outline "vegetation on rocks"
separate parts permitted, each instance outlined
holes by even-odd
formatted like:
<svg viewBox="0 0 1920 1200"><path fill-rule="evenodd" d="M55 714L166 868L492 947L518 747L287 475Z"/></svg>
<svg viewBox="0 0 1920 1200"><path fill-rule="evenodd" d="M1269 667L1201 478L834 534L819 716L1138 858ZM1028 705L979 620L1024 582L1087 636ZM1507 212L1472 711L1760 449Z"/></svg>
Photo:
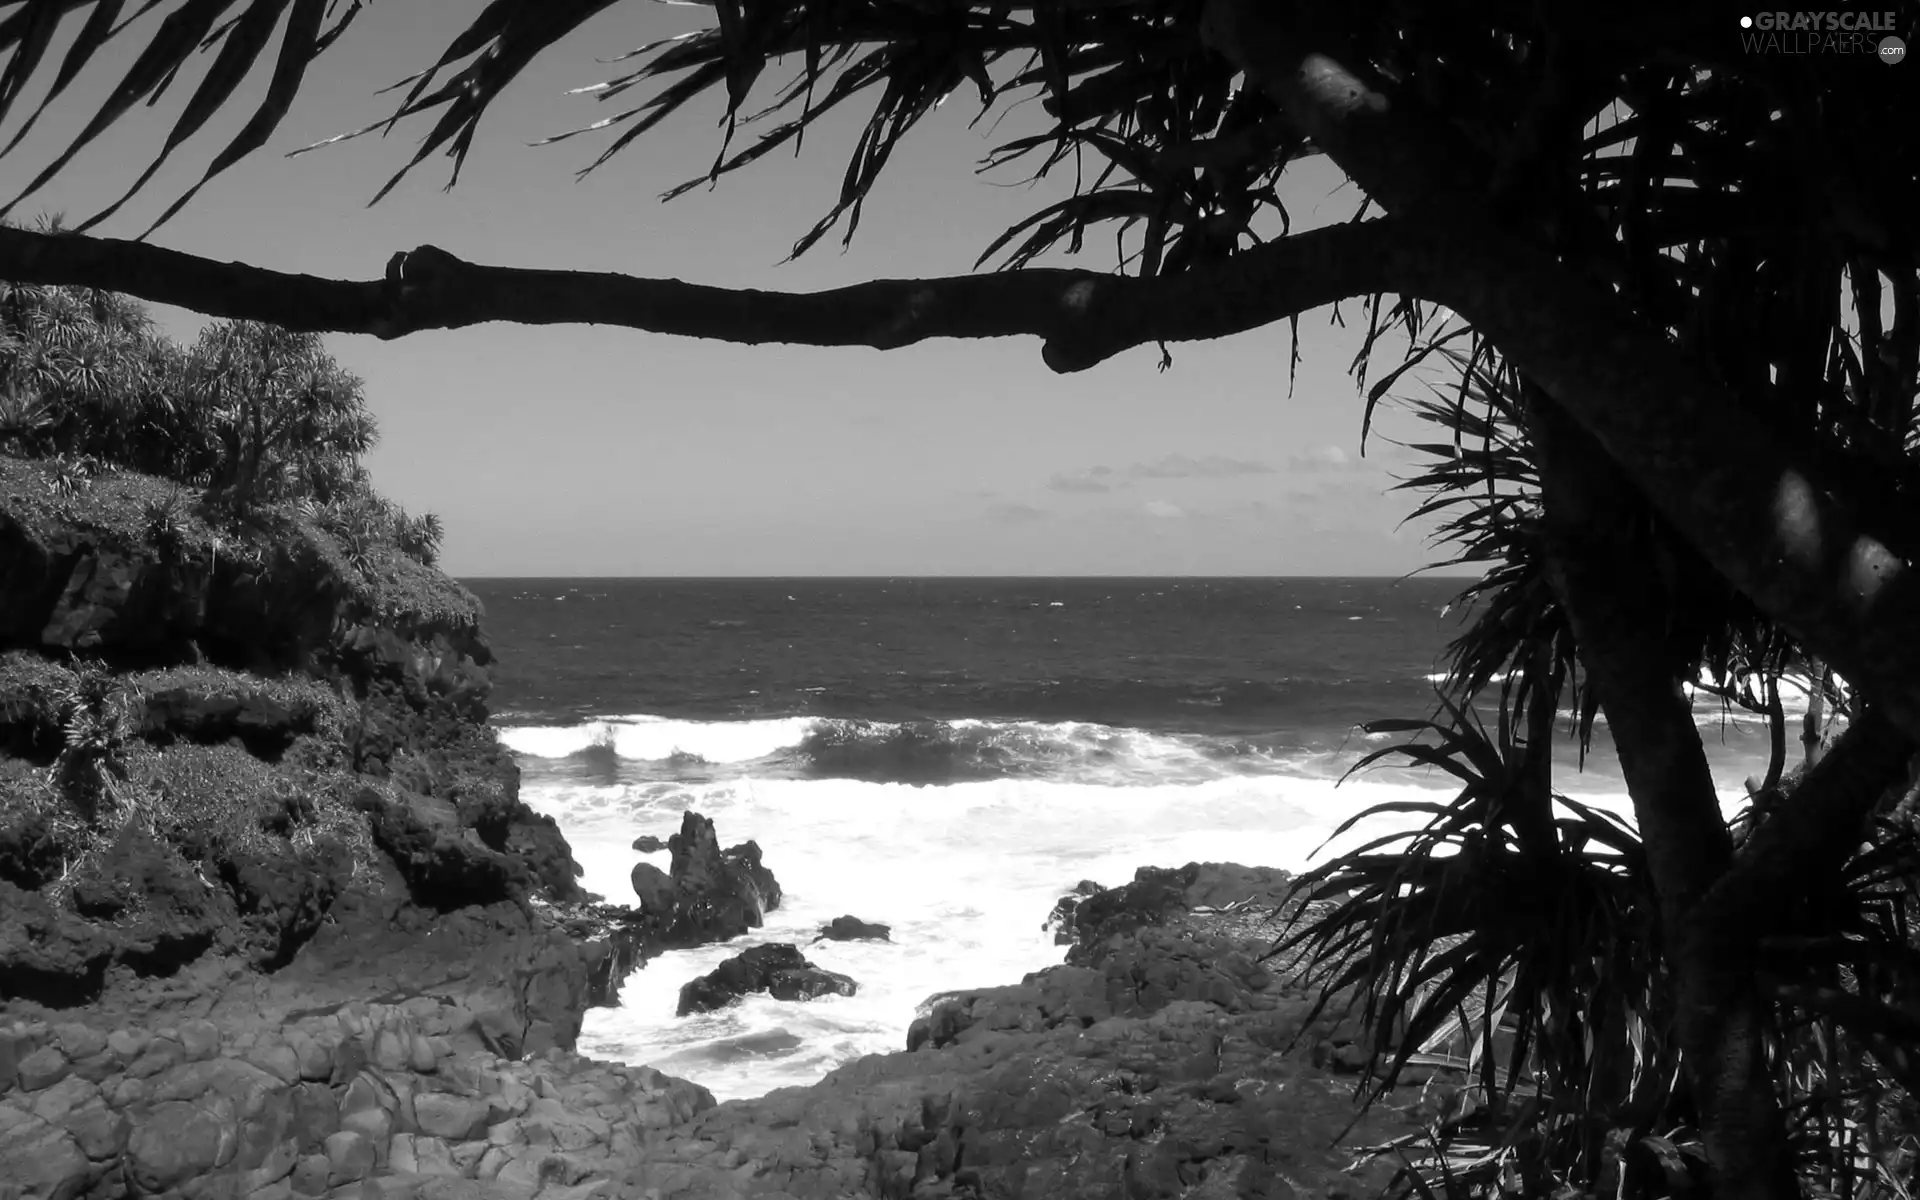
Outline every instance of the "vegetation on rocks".
<svg viewBox="0 0 1920 1200"><path fill-rule="evenodd" d="M441 532L435 517L412 518L374 493L360 460L375 435L357 383L324 353L318 338L242 322L214 324L187 349L158 336L140 306L106 293L6 285L0 299L0 765L0 996L66 1008L138 977L170 977L209 953L277 971L317 932L343 897L394 889L432 911L539 896L578 899L577 870L555 828L519 804L517 769L485 725L488 651L474 597L433 567Z"/></svg>

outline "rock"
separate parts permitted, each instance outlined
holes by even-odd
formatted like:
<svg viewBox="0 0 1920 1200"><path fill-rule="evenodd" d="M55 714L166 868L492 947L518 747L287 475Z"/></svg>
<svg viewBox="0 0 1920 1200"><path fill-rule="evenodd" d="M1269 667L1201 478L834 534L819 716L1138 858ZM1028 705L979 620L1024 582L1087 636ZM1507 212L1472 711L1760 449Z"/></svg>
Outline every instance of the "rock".
<svg viewBox="0 0 1920 1200"><path fill-rule="evenodd" d="M836 918L823 927L814 941L827 940L843 941L850 940L867 940L890 941L890 925L866 922L848 915Z"/></svg>
<svg viewBox="0 0 1920 1200"><path fill-rule="evenodd" d="M177 1031L187 1062L199 1062L213 1058L220 1048L220 1031L211 1022L203 1020L190 1020L181 1024Z"/></svg>
<svg viewBox="0 0 1920 1200"><path fill-rule="evenodd" d="M219 1163L223 1150L231 1150L232 1132L216 1111L195 1102L176 1100L157 1104L134 1129L127 1148L126 1167L129 1180L145 1194L161 1193L210 1172Z"/></svg>
<svg viewBox="0 0 1920 1200"><path fill-rule="evenodd" d="M289 1085L297 1084L301 1078L300 1059L293 1047L285 1043L276 1042L258 1047L247 1055L245 1061Z"/></svg>
<svg viewBox="0 0 1920 1200"><path fill-rule="evenodd" d="M672 913L678 890L672 878L658 867L650 863L641 862L635 865L631 873L631 883L642 912L665 917Z"/></svg>
<svg viewBox="0 0 1920 1200"><path fill-rule="evenodd" d="M32 1096L32 1110L35 1115L52 1124L64 1126L69 1115L77 1108L82 1108L99 1097L99 1091L93 1084L76 1075L68 1075L59 1082Z"/></svg>
<svg viewBox="0 0 1920 1200"><path fill-rule="evenodd" d="M361 1180L373 1171L376 1164L374 1143L359 1131L343 1130L329 1136L323 1145L328 1166L327 1183L335 1187Z"/></svg>
<svg viewBox="0 0 1920 1200"><path fill-rule="evenodd" d="M730 939L762 924L766 912L779 904L782 892L772 874L762 865L760 848L751 841L722 852L711 820L691 811L684 813L681 831L668 840L672 855L670 875L678 894L672 919L664 933L668 942L696 944Z"/></svg>
<svg viewBox="0 0 1920 1200"><path fill-rule="evenodd" d="M94 1100L69 1112L61 1124L74 1139L89 1160L100 1161L112 1159L125 1150L131 1126L127 1117L111 1109L102 1101Z"/></svg>
<svg viewBox="0 0 1920 1200"><path fill-rule="evenodd" d="M407 1041L408 1065L415 1073L430 1074L437 1070L439 1056L430 1039L423 1035L415 1033Z"/></svg>
<svg viewBox="0 0 1920 1200"><path fill-rule="evenodd" d="M393 1028L384 1028L375 1035L372 1057L375 1065L385 1072L396 1072L406 1068L410 1052L409 1043Z"/></svg>
<svg viewBox="0 0 1920 1200"><path fill-rule="evenodd" d="M487 847L478 837L469 837L456 806L452 802L404 790L395 797L369 785L355 793L354 806L369 816L374 842L397 865L415 903L439 912L515 899L523 895L531 881L525 867L512 857Z"/></svg>
<svg viewBox="0 0 1920 1200"><path fill-rule="evenodd" d="M54 1029L55 1041L70 1061L77 1061L93 1057L108 1049L108 1038L106 1034L89 1026L80 1024L63 1024Z"/></svg>
<svg viewBox="0 0 1920 1200"><path fill-rule="evenodd" d="M792 944L779 943L752 948L723 962L715 971L691 981L681 989L676 1016L718 1009L752 992L767 991L780 1000L806 1000L829 994L854 995L857 986L850 978L815 967Z"/></svg>
<svg viewBox="0 0 1920 1200"><path fill-rule="evenodd" d="M452 1141L465 1141L485 1134L490 1113L489 1105L482 1099L438 1093L425 1093L414 1097L415 1118L420 1132L429 1136Z"/></svg>
<svg viewBox="0 0 1920 1200"><path fill-rule="evenodd" d="M330 1161L325 1154L311 1154L304 1157L296 1164L290 1179L291 1189L297 1196L322 1196L329 1190Z"/></svg>
<svg viewBox="0 0 1920 1200"><path fill-rule="evenodd" d="M62 1052L53 1045L44 1046L19 1060L16 1070L18 1084L24 1091L33 1092L52 1086L67 1076L70 1062Z"/></svg>
<svg viewBox="0 0 1920 1200"><path fill-rule="evenodd" d="M7 1105L0 1105L0 1194L17 1195L22 1200L71 1200L85 1189L94 1172L76 1140L69 1133L33 1115Z"/></svg>
<svg viewBox="0 0 1920 1200"><path fill-rule="evenodd" d="M132 1029L118 1029L108 1035L108 1048L125 1063L136 1060L151 1042L151 1035L144 1030Z"/></svg>
<svg viewBox="0 0 1920 1200"><path fill-rule="evenodd" d="M644 835L635 839L631 847L635 851L643 853L657 853L667 848L666 843L658 837L649 835Z"/></svg>
<svg viewBox="0 0 1920 1200"><path fill-rule="evenodd" d="M1075 941L1074 914L1082 901L1105 890L1100 884L1091 880L1082 880L1075 887L1073 891L1059 899L1041 928L1053 931L1055 944L1070 945Z"/></svg>

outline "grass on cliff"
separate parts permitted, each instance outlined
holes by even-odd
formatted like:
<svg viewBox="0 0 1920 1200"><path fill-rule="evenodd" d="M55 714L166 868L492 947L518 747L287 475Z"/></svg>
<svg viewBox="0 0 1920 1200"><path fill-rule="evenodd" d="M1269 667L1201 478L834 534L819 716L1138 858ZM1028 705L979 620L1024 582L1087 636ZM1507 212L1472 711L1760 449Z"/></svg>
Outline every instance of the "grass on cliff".
<svg viewBox="0 0 1920 1200"><path fill-rule="evenodd" d="M470 631L478 627L482 609L477 598L452 578L405 550L381 525L377 515L354 518L328 507L295 501L257 507L240 519L206 507L193 489L169 480L92 462L84 471L70 461L0 455L0 526L11 522L41 545L72 539L76 534L123 553L217 565L222 557L264 573L295 571L319 581L333 579L375 619L396 625Z"/></svg>
<svg viewBox="0 0 1920 1200"><path fill-rule="evenodd" d="M30 890L51 886L57 898L62 884L86 873L131 821L144 824L158 840L209 875L236 859L302 857L327 840L348 851L356 873L372 862L373 849L364 818L349 803L354 784L345 749L346 702L324 683L303 677L266 678L209 666L179 667L115 676L96 664L67 665L17 650L0 656L0 731L15 754L0 755L0 878ZM276 763L265 761L234 739L212 745L182 740L148 708L155 697L190 706L269 700L299 732ZM47 749L52 761L37 765L18 751L36 746Z"/></svg>

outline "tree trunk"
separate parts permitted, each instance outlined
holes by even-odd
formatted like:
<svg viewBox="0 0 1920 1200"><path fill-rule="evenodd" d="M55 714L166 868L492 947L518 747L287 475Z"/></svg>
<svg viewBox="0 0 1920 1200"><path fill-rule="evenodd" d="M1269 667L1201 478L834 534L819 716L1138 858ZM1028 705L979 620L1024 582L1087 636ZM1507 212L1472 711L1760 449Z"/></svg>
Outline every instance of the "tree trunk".
<svg viewBox="0 0 1920 1200"><path fill-rule="evenodd" d="M1825 696L1830 673L1825 664L1816 659L1809 662L1809 699L1802 726L1801 742L1803 747L1805 767L1811 768L1817 763L1824 739L1824 714Z"/></svg>
<svg viewBox="0 0 1920 1200"><path fill-rule="evenodd" d="M1665 954L1674 980L1676 1029L1718 1196L1783 1200L1799 1196L1782 1116L1765 1058L1772 1013L1754 983L1750 938L1720 938L1693 919L1694 910L1733 863L1733 849L1683 683L1683 664L1666 644L1670 599L1642 569L1647 557L1623 522L1619 499L1628 486L1595 443L1549 403L1536 403L1528 412L1540 463L1549 564L1555 588L1575 630L1582 660L1601 700L1634 805L1660 913Z"/></svg>

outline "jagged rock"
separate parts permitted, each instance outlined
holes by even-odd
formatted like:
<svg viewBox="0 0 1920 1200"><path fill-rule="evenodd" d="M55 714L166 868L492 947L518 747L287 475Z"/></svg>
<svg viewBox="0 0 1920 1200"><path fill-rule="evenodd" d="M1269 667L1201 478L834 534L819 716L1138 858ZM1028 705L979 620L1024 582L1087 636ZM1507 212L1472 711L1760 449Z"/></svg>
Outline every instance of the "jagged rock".
<svg viewBox="0 0 1920 1200"><path fill-rule="evenodd" d="M813 966L792 944L778 943L751 948L723 962L715 971L689 982L681 988L676 1015L682 1016L720 1008L750 993L766 991L777 999L792 1001L807 1000L830 994L853 995L857 986L851 978Z"/></svg>
<svg viewBox="0 0 1920 1200"><path fill-rule="evenodd" d="M683 815L682 830L667 841L672 854L670 870L664 873L651 863L639 863L632 869L631 880L642 912L656 924L661 940L673 945L693 945L732 938L763 924L766 911L778 907L782 893L775 877L762 865L760 848L752 841L721 851L712 820L690 810Z"/></svg>
<svg viewBox="0 0 1920 1200"><path fill-rule="evenodd" d="M644 835L635 839L631 847L635 851L643 853L656 853L667 848L666 843L656 836Z"/></svg>
<svg viewBox="0 0 1920 1200"><path fill-rule="evenodd" d="M814 941L827 940L841 941L854 940L867 940L890 941L890 925L866 922L849 915L834 919L821 929Z"/></svg>
<svg viewBox="0 0 1920 1200"><path fill-rule="evenodd" d="M721 851L712 820L688 810L683 816L682 829L667 842L672 855L670 876L677 892L673 915L665 935L675 943L698 944L732 938L763 924L765 912L778 906L783 895L775 877L762 865L760 848L752 841Z"/></svg>
<svg viewBox="0 0 1920 1200"><path fill-rule="evenodd" d="M1074 915L1082 900L1106 890L1093 880L1082 880L1075 887L1074 891L1058 899L1041 928L1053 931L1055 945L1070 945L1075 941Z"/></svg>

